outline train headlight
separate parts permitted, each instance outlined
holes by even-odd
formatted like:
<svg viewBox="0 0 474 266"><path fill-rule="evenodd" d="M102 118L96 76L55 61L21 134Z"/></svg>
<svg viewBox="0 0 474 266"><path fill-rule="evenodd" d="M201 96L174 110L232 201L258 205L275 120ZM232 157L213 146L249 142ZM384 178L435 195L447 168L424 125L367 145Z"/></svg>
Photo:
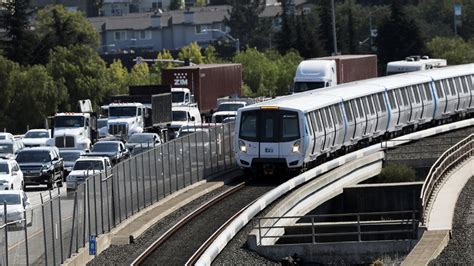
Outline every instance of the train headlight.
<svg viewBox="0 0 474 266"><path fill-rule="evenodd" d="M244 142L241 140L239 140L239 145L240 151L245 153L247 152L247 148L245 142Z"/></svg>
<svg viewBox="0 0 474 266"><path fill-rule="evenodd" d="M295 142L292 147L292 152L295 153L299 152L300 148L300 142L299 140Z"/></svg>

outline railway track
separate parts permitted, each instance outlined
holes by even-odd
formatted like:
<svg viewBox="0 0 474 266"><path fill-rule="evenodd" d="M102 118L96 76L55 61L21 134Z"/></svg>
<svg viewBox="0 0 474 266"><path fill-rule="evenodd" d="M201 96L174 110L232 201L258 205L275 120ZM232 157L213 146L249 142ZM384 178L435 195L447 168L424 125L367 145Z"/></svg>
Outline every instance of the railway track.
<svg viewBox="0 0 474 266"><path fill-rule="evenodd" d="M259 181L247 180L236 185L213 198L182 219L162 235L132 262L132 265L186 265L192 265L199 257L203 250L212 242L214 238L227 224L250 204L259 197L277 186L277 184L266 184Z"/></svg>

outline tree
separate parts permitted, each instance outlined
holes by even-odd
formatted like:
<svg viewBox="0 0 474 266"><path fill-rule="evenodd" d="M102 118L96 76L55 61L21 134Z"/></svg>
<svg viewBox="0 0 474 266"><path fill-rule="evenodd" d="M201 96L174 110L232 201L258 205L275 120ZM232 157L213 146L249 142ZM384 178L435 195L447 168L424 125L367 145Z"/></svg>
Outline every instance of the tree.
<svg viewBox="0 0 474 266"><path fill-rule="evenodd" d="M418 26L414 20L406 17L398 0L394 0L391 6L391 16L381 24L378 30L378 35L375 41L378 50L377 52L379 61L382 66L385 67L387 62L401 59L411 55L419 55L424 54L425 48ZM385 72L383 68L381 72Z"/></svg>
<svg viewBox="0 0 474 266"><path fill-rule="evenodd" d="M1 48L4 50L6 57L23 65L28 65L33 54L33 50L36 44L36 39L34 33L30 27L29 17L30 15L28 11L29 5L29 0L16 0L14 1L8 1L0 3L0 9L4 9L0 18L0 26L5 32L0 40Z"/></svg>
<svg viewBox="0 0 474 266"><path fill-rule="evenodd" d="M321 0L319 4L319 15L320 19L319 30L319 34L323 44L323 49L324 49L326 53L330 53L335 50L334 49L333 45L332 22L332 17L331 0Z"/></svg>
<svg viewBox="0 0 474 266"><path fill-rule="evenodd" d="M296 44L293 48L298 50L299 54L304 58L308 58L317 57L323 55L323 49L322 49L318 31L315 29L314 25L317 25L318 23L317 19L314 13L308 14L303 13L297 17L296 24Z"/></svg>
<svg viewBox="0 0 474 266"><path fill-rule="evenodd" d="M67 92L67 99L69 100L60 106L61 110L68 111L73 110L76 105L78 100L83 99L91 99L93 105L98 105L104 98L109 87L107 76L106 64L100 57L91 47L84 45L75 45L67 48L63 47L57 47L52 52L47 67L48 71L53 78L57 87L64 88Z"/></svg>
<svg viewBox="0 0 474 266"><path fill-rule="evenodd" d="M266 36L269 31L267 23L262 24L258 16L265 9L265 0L229 0L229 3L233 8L228 12L229 16L224 18L224 24L231 29L231 34L234 38L238 38L240 41L240 45L244 47L248 46L253 47L261 44L261 40L262 36ZM262 33L267 32L266 35Z"/></svg>
<svg viewBox="0 0 474 266"><path fill-rule="evenodd" d="M161 77L162 69L165 69L170 68L175 66L175 64L171 62L159 61L160 60L172 60L174 59L171 54L169 50L163 49L165 50L160 51L157 56L158 61L155 62L150 69L150 73L152 81L150 82L153 84L160 84L161 82Z"/></svg>
<svg viewBox="0 0 474 266"><path fill-rule="evenodd" d="M427 43L427 47L432 57L437 58L441 58L446 59L449 65L453 65L460 64L470 63L474 61L474 53L473 46L465 41L459 37L434 37L431 41Z"/></svg>
<svg viewBox="0 0 474 266"><path fill-rule="evenodd" d="M150 73L148 65L146 62L142 62L144 63L135 64L133 67L129 77L129 84L130 86L139 85L149 85L150 83Z"/></svg>
<svg viewBox="0 0 474 266"><path fill-rule="evenodd" d="M182 0L171 0L169 6L170 10L177 10L182 8Z"/></svg>
<svg viewBox="0 0 474 266"><path fill-rule="evenodd" d="M117 58L107 69L107 82L108 86L105 92L106 97L114 95L122 94L126 94L127 92L129 80L129 74L127 69L123 66L122 62Z"/></svg>
<svg viewBox="0 0 474 266"><path fill-rule="evenodd" d="M297 36L300 42L303 34L301 34L301 28L296 29L296 21L300 22L300 19L296 20L296 15L295 17L294 9L288 5L288 1L284 0L280 1L282 10L281 19L281 27L279 31L275 35L276 42L278 49L282 54L285 53L292 48L296 48L297 44Z"/></svg>
<svg viewBox="0 0 474 266"><path fill-rule="evenodd" d="M218 62L217 61L217 56L215 47L211 45L208 45L205 50L204 53L204 63L209 64Z"/></svg>
<svg viewBox="0 0 474 266"><path fill-rule="evenodd" d="M201 53L201 49L199 45L195 42L192 42L192 43L188 45L181 48L178 54L179 59L185 61L183 60L189 59L192 63L196 64L200 64L204 63L204 59Z"/></svg>
<svg viewBox="0 0 474 266"><path fill-rule="evenodd" d="M41 42L35 52L35 63L39 63L46 64L50 51L57 46L68 47L75 45L86 45L94 49L98 48L99 40L99 35L90 22L79 12L69 12L65 10L64 6L60 5L52 5L38 11L35 25L36 31Z"/></svg>

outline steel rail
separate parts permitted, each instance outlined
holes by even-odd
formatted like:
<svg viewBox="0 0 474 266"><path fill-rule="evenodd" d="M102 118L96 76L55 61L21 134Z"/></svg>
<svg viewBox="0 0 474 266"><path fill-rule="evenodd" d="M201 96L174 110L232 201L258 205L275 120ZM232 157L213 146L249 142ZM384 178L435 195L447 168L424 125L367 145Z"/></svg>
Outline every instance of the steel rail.
<svg viewBox="0 0 474 266"><path fill-rule="evenodd" d="M208 209L213 206L222 201L222 200L235 193L246 186L247 181L243 181L230 189L225 191L218 195L213 198L195 210L179 221L168 230L155 241L143 252L131 263L131 266L139 265L145 261L147 257L151 254L174 234L194 218Z"/></svg>

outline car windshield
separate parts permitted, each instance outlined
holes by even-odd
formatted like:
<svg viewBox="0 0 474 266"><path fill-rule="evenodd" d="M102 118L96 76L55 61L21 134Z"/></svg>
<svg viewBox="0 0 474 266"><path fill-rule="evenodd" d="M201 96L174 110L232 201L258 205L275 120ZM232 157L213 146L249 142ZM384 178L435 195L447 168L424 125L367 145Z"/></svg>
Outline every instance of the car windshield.
<svg viewBox="0 0 474 266"><path fill-rule="evenodd" d="M51 160L50 156L48 151L21 151L16 158L17 162L21 163L38 162L47 162Z"/></svg>
<svg viewBox="0 0 474 266"><path fill-rule="evenodd" d="M175 121L187 121L187 112L185 111L172 111L172 120Z"/></svg>
<svg viewBox="0 0 474 266"><path fill-rule="evenodd" d="M103 164L101 161L93 160L90 161L77 161L74 166L73 170L99 170L99 171L104 169Z"/></svg>
<svg viewBox="0 0 474 266"><path fill-rule="evenodd" d="M109 107L109 116L114 117L133 117L137 115L137 107Z"/></svg>
<svg viewBox="0 0 474 266"><path fill-rule="evenodd" d="M183 103L184 101L184 97L185 93L181 91L177 91L179 92L172 92L172 103Z"/></svg>
<svg viewBox="0 0 474 266"><path fill-rule="evenodd" d="M6 202L5 203L8 205L16 205L21 203L21 199L19 194L0 194L0 203Z"/></svg>
<svg viewBox="0 0 474 266"><path fill-rule="evenodd" d="M62 157L65 162L73 162L77 160L80 157L81 153L80 151L76 152L60 152L61 159Z"/></svg>
<svg viewBox="0 0 474 266"><path fill-rule="evenodd" d="M0 153L13 153L13 144L7 143L1 143L0 146Z"/></svg>
<svg viewBox="0 0 474 266"><path fill-rule="evenodd" d="M99 128L106 127L107 125L107 119L98 119L97 122L97 128Z"/></svg>
<svg viewBox="0 0 474 266"><path fill-rule="evenodd" d="M244 106L242 103L227 103L225 104L220 104L218 107L217 111L236 111Z"/></svg>
<svg viewBox="0 0 474 266"><path fill-rule="evenodd" d="M68 116L58 116L54 118L54 127L58 128L65 127L69 128L72 127L83 127L84 125L84 117L82 116L72 116L66 115Z"/></svg>
<svg viewBox="0 0 474 266"><path fill-rule="evenodd" d="M295 82L294 87L294 92L302 92L325 87L325 82L321 82Z"/></svg>
<svg viewBox="0 0 474 266"><path fill-rule="evenodd" d="M49 138L49 136L48 132L36 131L32 132L27 132L24 137L25 138Z"/></svg>
<svg viewBox="0 0 474 266"><path fill-rule="evenodd" d="M137 134L133 135L129 138L128 143L147 143L154 142L153 135L144 135Z"/></svg>
<svg viewBox="0 0 474 266"><path fill-rule="evenodd" d="M99 142L95 144L92 149L92 152L117 152L118 150L118 144L116 143L111 142L109 143L103 142Z"/></svg>
<svg viewBox="0 0 474 266"><path fill-rule="evenodd" d="M9 168L7 163L0 163L0 174L9 174Z"/></svg>

